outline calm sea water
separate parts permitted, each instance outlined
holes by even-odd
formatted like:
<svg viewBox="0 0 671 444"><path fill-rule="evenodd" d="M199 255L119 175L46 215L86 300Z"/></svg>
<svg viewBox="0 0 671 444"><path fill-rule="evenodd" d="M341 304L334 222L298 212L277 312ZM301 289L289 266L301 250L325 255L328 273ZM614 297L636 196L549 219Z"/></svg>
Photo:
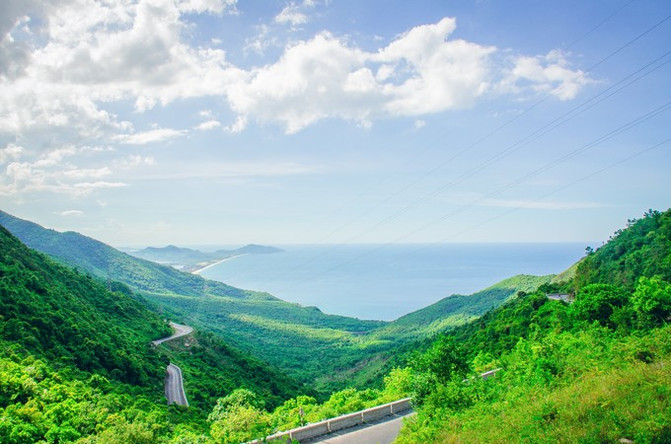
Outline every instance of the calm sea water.
<svg viewBox="0 0 671 444"><path fill-rule="evenodd" d="M367 319L390 320L424 307L452 294L471 294L506 278L519 274L543 275L562 272L584 255L585 243L556 243L552 244L451 244L426 246L418 245L352 245L326 246L322 245L280 246L286 251L274 254L241 256L209 268L201 273L204 277L249 290L265 291L286 301L318 307L325 313L343 315Z"/></svg>

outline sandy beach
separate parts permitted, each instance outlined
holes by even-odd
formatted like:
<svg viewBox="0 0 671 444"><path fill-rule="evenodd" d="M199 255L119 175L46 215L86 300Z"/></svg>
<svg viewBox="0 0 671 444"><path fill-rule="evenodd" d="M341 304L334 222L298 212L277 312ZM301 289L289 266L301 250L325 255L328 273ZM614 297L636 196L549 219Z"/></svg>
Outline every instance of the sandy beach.
<svg viewBox="0 0 671 444"><path fill-rule="evenodd" d="M191 272L193 274L199 274L203 271L217 265L234 259L243 256L247 254L245 253L241 253L243 254L234 255L212 263Z"/></svg>

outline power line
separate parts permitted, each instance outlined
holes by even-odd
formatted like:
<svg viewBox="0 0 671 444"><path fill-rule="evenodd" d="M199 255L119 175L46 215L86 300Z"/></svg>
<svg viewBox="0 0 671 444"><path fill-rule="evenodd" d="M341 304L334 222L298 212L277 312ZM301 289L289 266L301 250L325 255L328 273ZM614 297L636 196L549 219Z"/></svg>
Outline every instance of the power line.
<svg viewBox="0 0 671 444"><path fill-rule="evenodd" d="M668 60L636 78L610 94L602 96L607 92L669 55L670 51L659 57L592 98L559 117L497 154L487 159L479 165L463 174L454 180L419 198L399 210L332 247L286 271L274 277L261 282L261 285L288 275L320 258L329 254L340 246L345 244L385 224L443 191L473 176L487 167L527 145L555 128L588 110L664 65ZM396 197L416 184L435 173L460 156L464 154L515 122L530 112L550 97L552 93L546 93L546 95L520 113L465 147L447 159L393 193L355 218L331 233L337 232L350 225L355 221ZM639 40L670 19L669 15L628 41L588 68L584 74L588 73ZM572 46L590 34L631 3L631 1L612 14L570 45ZM405 235L390 243L396 243L412 234ZM412 235L418 230L413 230Z"/></svg>
<svg viewBox="0 0 671 444"><path fill-rule="evenodd" d="M668 102L625 124L621 125L605 134L563 156L550 162L535 170L457 209L435 220L401 236L390 242L379 245L348 260L340 263L320 273L279 291L285 291L316 279L324 275L350 264L420 232L438 223L460 214L495 196L536 176L567 160L585 152L663 113L671 109L671 102ZM564 188L560 188L547 195L556 193ZM668 142L668 140L654 146L655 147Z"/></svg>

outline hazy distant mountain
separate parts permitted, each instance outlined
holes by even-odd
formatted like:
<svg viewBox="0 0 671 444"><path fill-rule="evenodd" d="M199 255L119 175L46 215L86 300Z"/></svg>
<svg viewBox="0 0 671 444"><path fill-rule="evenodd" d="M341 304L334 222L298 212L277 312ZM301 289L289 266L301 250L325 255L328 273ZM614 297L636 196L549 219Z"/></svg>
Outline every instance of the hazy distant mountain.
<svg viewBox="0 0 671 444"><path fill-rule="evenodd" d="M170 265L181 270L188 271L194 271L221 260L244 254L270 254L284 251L275 247L250 244L240 248L231 250L222 249L212 252L204 252L194 249L178 247L173 245L169 245L165 247L148 247L138 251L129 253L136 257L166 265Z"/></svg>

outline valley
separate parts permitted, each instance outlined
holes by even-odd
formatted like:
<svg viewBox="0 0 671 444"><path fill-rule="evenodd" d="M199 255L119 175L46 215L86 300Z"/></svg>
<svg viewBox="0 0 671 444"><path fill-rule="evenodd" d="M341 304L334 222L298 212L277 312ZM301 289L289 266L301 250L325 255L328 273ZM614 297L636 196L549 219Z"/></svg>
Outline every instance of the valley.
<svg viewBox="0 0 671 444"><path fill-rule="evenodd" d="M167 442L178 438L186 442L240 442L412 396L417 416L405 421L399 442L450 442L468 424L468 442L496 441L478 421L495 421L488 414L510 404L511 419L503 422L501 436L538 435L537 423L522 419L541 415L560 442L570 433L588 437L594 427L614 427L610 435L662 442L670 431L669 375L664 364L671 354L667 341L671 303L671 211L646 213L565 273L540 277L519 275L468 296L455 295L391 322L369 321L325 314L316 308L287 303L267 294L243 290L134 257L78 233L60 233L0 212L0 223L20 239L2 229L1 294L2 298L1 371L8 382L0 392L5 420L0 421L0 435L8 444L51 435L64 442L104 436L127 442ZM587 424L571 417L569 409L588 412L610 395L609 416L629 418L615 427L607 415ZM135 398L127 407L115 406L116 420L100 420L92 396L104 403L120 395ZM165 402L163 386L165 371L183 376L185 399ZM632 396L633 385L619 381L620 392L607 392L605 387L624 378L649 387L657 396L643 391ZM583 393L591 387L596 396L571 407L570 392ZM53 395L58 379L71 386L68 399ZM573 304L547 298L555 293L576 294ZM72 413L56 416L47 411L64 408L63 402L74 403ZM502 369L489 379L467 378L494 369ZM655 427L646 426L652 411L660 412ZM623 412L624 399L632 399L636 411ZM44 412L26 421L26 409ZM52 257L30 250L20 240ZM91 413L83 416L76 409L89 409ZM145 413L131 415L129 408Z"/></svg>

